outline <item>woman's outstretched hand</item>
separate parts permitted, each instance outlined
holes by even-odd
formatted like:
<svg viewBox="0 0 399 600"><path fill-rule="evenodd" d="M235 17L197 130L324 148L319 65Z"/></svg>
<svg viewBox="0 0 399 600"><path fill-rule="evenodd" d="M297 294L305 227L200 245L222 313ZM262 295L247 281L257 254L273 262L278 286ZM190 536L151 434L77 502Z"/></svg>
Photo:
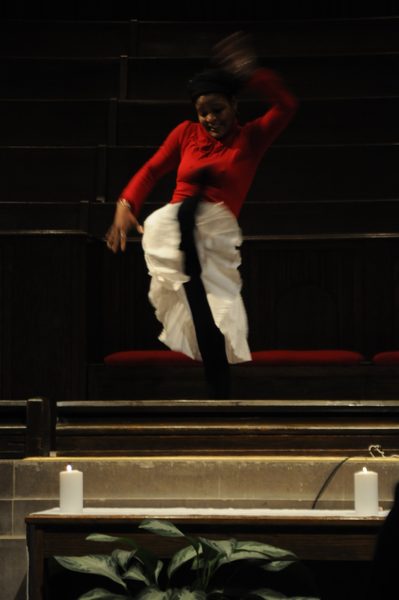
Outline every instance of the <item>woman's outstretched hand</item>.
<svg viewBox="0 0 399 600"><path fill-rule="evenodd" d="M250 36L239 31L225 38L215 45L213 49L213 59L221 68L239 78L248 79L257 67L256 55L252 47Z"/></svg>
<svg viewBox="0 0 399 600"><path fill-rule="evenodd" d="M118 201L116 207L114 219L113 223L107 232L105 237L108 248L115 253L117 252L119 248L124 252L126 248L127 232L134 227L138 233L142 234L144 230L142 226L139 222L126 203Z"/></svg>

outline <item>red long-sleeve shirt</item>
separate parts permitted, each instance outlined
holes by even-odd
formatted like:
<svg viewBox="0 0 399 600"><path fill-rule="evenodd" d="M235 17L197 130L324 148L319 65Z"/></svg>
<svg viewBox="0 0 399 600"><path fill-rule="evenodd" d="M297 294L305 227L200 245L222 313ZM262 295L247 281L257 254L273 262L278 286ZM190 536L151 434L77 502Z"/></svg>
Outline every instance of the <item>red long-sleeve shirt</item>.
<svg viewBox="0 0 399 600"><path fill-rule="evenodd" d="M144 201L159 179L169 172L177 169L176 185L170 203L180 202L196 193L198 185L194 174L206 167L211 167L212 177L202 193L203 199L212 202L223 202L237 217L253 180L258 165L265 151L289 122L296 110L297 102L275 73L267 69L257 69L246 85L257 90L264 99L271 105L264 115L241 126L235 123L231 131L220 140L213 138L198 122L184 121L172 130L159 149L132 178L122 192L121 197L128 200L137 216Z"/></svg>

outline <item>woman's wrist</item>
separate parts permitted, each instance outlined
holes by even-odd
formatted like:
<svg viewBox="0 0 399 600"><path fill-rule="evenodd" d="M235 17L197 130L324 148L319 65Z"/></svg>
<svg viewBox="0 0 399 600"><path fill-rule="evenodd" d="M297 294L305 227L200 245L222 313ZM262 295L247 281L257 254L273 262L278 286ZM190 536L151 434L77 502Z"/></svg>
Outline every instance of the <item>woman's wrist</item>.
<svg viewBox="0 0 399 600"><path fill-rule="evenodd" d="M132 205L124 198L119 198L117 201L117 205L121 206L125 208L128 208L132 213Z"/></svg>

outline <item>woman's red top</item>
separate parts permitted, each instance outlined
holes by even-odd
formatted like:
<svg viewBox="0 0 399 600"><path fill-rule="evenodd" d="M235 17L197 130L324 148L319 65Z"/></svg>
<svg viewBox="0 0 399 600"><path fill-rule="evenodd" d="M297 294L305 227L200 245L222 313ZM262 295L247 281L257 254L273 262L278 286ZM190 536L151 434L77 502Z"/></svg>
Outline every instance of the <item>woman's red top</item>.
<svg viewBox="0 0 399 600"><path fill-rule="evenodd" d="M220 140L214 139L198 122L184 121L172 130L159 149L132 178L120 195L131 203L133 211L137 216L144 201L160 178L169 172L177 170L176 185L170 202L177 203L195 194L198 189L196 181L196 173L206 167L211 167L212 176L207 186L201 191L203 199L215 203L223 202L234 215L238 216L264 152L287 125L295 112L297 105L296 99L285 87L278 76L271 70L258 68L246 85L251 88L256 89L271 107L260 117L241 126L236 123L228 134Z"/></svg>

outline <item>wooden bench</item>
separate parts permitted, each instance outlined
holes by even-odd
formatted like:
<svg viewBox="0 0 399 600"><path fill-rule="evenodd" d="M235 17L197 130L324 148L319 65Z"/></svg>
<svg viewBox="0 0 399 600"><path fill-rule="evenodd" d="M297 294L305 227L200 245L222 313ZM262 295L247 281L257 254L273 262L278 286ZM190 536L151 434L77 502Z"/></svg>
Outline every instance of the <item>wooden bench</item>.
<svg viewBox="0 0 399 600"><path fill-rule="evenodd" d="M252 352L253 361L232 366L232 397L239 399L337 400L364 399L372 400L397 399L399 392L399 352L378 353L369 361L361 353L345 350L268 350ZM207 399L207 392L203 379L201 364L188 358L168 350L131 350L111 354L105 357L103 364L89 364L89 381L88 398L93 400L176 399Z"/></svg>
<svg viewBox="0 0 399 600"><path fill-rule="evenodd" d="M370 369L370 365L360 353L343 350L266 350L252 353L252 361L231 366L233 397L241 399L259 398L264 399L299 398L306 399L363 398L365 394L365 378ZM89 399L157 399L180 398L195 399L207 397L201 364L173 351L165 350L133 350L113 353L105 357L103 365L92 365L89 370Z"/></svg>

